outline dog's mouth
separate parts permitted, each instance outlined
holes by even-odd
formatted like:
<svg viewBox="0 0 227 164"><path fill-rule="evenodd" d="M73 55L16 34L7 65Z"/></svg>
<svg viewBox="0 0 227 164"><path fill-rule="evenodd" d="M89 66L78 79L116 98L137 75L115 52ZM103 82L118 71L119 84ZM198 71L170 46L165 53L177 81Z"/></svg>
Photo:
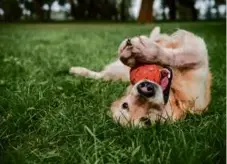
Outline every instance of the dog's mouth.
<svg viewBox="0 0 227 164"><path fill-rule="evenodd" d="M168 101L169 97L169 93L171 85L172 77L173 76L172 73L172 69L168 67L166 67L161 71L160 78L160 85L162 89L164 98L164 103L166 104Z"/></svg>

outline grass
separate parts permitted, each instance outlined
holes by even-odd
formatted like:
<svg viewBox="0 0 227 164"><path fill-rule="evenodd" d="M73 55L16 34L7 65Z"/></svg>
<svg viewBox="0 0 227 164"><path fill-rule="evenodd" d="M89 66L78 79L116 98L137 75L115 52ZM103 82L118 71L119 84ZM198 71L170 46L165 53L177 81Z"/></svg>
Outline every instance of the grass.
<svg viewBox="0 0 227 164"><path fill-rule="evenodd" d="M178 164L225 163L226 132L226 91L226 66L225 62L226 56L226 39L225 24L220 22L207 23L167 23L159 24L164 32L171 33L176 28L181 28L189 30L204 38L207 44L209 52L210 66L213 73L212 102L208 112L200 116L189 116L184 120L168 125L158 125L144 129L137 129L123 128L113 123L107 114L110 104L122 94L128 83L97 81L80 77L73 77L61 72L67 70L71 66L84 66L98 71L116 58L118 45L125 37L149 33L153 25L113 24L96 25L82 24L46 24L0 25L0 32L0 159L1 163L89 163L93 164L104 163L147 163L160 164L169 163Z"/></svg>

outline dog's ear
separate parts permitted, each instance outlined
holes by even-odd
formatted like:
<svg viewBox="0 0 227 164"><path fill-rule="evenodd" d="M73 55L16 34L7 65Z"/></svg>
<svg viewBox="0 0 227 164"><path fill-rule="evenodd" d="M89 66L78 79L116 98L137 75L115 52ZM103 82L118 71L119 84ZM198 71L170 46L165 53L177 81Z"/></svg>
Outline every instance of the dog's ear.
<svg viewBox="0 0 227 164"><path fill-rule="evenodd" d="M151 37L149 38L153 40L157 39L160 34L160 27L158 26L154 28L151 32L149 37Z"/></svg>

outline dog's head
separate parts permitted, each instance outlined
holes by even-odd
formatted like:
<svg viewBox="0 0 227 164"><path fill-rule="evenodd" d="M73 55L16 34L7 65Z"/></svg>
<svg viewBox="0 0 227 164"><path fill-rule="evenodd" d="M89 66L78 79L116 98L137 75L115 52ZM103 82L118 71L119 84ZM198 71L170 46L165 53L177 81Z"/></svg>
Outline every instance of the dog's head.
<svg viewBox="0 0 227 164"><path fill-rule="evenodd" d="M114 120L124 126L127 125L141 126L145 125L149 125L155 122L160 120L162 116L165 111L165 106L168 101L169 92L172 78L172 72L170 68L165 68L161 71L160 80L160 84L155 83L154 81L146 80L142 80L138 82L127 91L125 95L113 103L111 107L112 116Z"/></svg>

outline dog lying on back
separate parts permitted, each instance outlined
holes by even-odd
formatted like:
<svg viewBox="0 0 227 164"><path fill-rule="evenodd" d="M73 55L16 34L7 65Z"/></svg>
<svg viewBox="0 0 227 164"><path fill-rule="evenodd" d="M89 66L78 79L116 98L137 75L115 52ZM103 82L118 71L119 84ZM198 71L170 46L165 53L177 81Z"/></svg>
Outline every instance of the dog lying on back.
<svg viewBox="0 0 227 164"><path fill-rule="evenodd" d="M133 67L138 64L157 64L163 66L163 71L168 74L168 80L167 82L169 86L165 92L161 89L161 86L152 81L146 80L139 81L134 85L129 86L123 96L111 104L111 114L114 120L122 125L131 125L140 126L149 125L158 122L174 121L184 118L188 112L199 114L206 110L210 101L211 75L209 68L207 49L203 39L185 30L178 30L171 35L163 34L160 33L160 28L156 27L152 31L149 37L145 36L134 37L130 39L126 39L120 44L118 52L119 56L118 60L105 67L103 71L99 72L95 72L82 67L74 67L70 68L70 74L76 74L96 79L129 81L129 75L130 67ZM152 94L149 94L149 89L145 87L153 87Z"/></svg>

